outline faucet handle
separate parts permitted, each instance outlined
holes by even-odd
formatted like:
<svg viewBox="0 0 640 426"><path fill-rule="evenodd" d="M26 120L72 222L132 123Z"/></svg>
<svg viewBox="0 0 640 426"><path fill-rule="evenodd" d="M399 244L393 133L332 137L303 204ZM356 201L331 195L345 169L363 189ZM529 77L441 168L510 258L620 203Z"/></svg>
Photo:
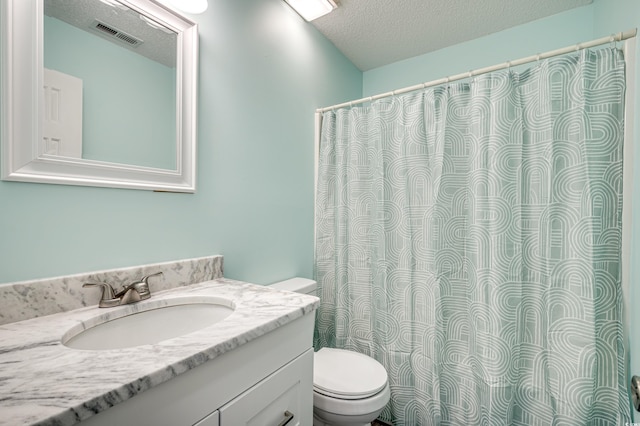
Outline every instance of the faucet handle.
<svg viewBox="0 0 640 426"><path fill-rule="evenodd" d="M84 288L93 287L101 287L102 291L101 298L99 302L99 307L110 307L119 305L120 301L115 295L112 287L108 283L99 282L95 283L84 283L82 287Z"/></svg>
<svg viewBox="0 0 640 426"><path fill-rule="evenodd" d="M122 290L115 295L115 297L120 297L126 293L130 290L135 290L139 295L141 300L148 299L151 295L148 280L150 277L162 275L164 274L161 272L151 274L147 275L138 280L137 280L130 284L125 286Z"/></svg>
<svg viewBox="0 0 640 426"><path fill-rule="evenodd" d="M163 275L163 271L147 275L140 279L140 281L134 284L134 288L136 288L140 294L143 299L149 298L151 295L148 280L151 277Z"/></svg>
<svg viewBox="0 0 640 426"><path fill-rule="evenodd" d="M163 272L158 272L156 273L150 274L143 277L140 281L146 284L148 284L148 278L155 276L158 276L163 275Z"/></svg>

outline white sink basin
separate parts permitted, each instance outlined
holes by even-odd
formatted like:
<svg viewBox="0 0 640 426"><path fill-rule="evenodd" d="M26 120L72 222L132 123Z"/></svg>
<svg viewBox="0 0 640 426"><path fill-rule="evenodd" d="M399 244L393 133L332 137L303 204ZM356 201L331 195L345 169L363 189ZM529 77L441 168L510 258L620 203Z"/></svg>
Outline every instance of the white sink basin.
<svg viewBox="0 0 640 426"><path fill-rule="evenodd" d="M230 300L215 297L201 298L182 297L173 299L155 301L151 300L132 305L126 305L122 307L105 309L105 313L89 319L67 331L61 340L65 346L76 349L93 350L104 350L117 349L157 343L194 332L214 324L223 320L234 312L234 303Z"/></svg>

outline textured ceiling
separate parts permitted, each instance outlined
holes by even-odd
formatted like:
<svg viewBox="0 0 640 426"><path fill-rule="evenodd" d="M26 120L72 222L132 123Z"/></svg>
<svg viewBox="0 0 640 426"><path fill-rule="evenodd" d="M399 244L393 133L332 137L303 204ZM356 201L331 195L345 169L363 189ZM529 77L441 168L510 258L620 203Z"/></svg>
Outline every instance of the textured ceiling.
<svg viewBox="0 0 640 426"><path fill-rule="evenodd" d="M592 3L592 0L338 0L339 8L311 23L322 33L361 70L365 71L394 62L437 50L574 8Z"/></svg>
<svg viewBox="0 0 640 426"><path fill-rule="evenodd" d="M110 6L98 0L82 0L82 2L65 0L44 0L44 11L45 15L56 18L80 29L103 38L104 34L91 29L92 23L97 20L108 26L119 30L141 41L139 45L133 47L116 39L106 38L111 42L174 69L176 63L177 37L176 33L162 31L149 25L141 19L138 13L124 6L118 7Z"/></svg>

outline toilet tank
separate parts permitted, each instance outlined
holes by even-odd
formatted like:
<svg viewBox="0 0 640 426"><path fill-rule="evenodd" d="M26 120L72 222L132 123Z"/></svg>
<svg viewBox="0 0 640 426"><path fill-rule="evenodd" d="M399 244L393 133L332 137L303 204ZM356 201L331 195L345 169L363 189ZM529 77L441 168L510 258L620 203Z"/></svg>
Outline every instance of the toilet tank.
<svg viewBox="0 0 640 426"><path fill-rule="evenodd" d="M310 279L297 277L286 280L274 283L270 285L273 288L280 290L284 290L301 293L307 294L311 295L316 296L316 291L317 285L316 281Z"/></svg>

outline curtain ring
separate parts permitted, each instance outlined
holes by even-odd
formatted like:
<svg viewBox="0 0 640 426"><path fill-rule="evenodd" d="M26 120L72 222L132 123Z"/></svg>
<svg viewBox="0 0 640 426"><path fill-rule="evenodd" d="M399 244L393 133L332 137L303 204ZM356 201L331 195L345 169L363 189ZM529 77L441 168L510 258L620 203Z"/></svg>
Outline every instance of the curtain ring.
<svg viewBox="0 0 640 426"><path fill-rule="evenodd" d="M621 43L623 40L623 32L621 32L617 34L613 33L611 36L610 42L611 44L611 49L614 50L618 48L618 44L619 40Z"/></svg>

